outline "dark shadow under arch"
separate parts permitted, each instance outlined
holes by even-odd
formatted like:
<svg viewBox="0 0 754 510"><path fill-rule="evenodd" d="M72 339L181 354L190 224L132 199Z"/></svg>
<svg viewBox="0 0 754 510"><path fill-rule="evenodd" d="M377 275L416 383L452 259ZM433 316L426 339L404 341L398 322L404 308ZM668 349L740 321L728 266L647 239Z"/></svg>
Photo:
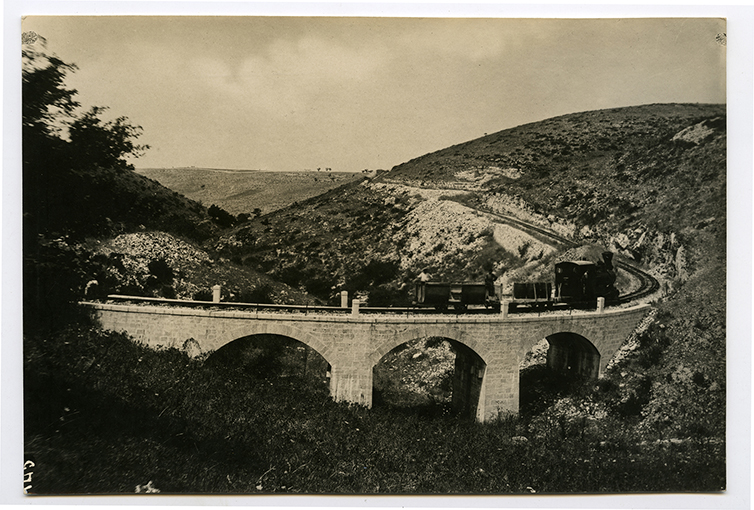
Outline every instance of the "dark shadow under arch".
<svg viewBox="0 0 754 510"><path fill-rule="evenodd" d="M601 356L596 347L587 339L579 334L568 332L561 332L546 337L549 344L547 356L547 367L560 374L588 379L596 379L599 374L600 360Z"/></svg>
<svg viewBox="0 0 754 510"><path fill-rule="evenodd" d="M433 336L413 339L400 344L384 355L373 367L373 406L378 407L388 407L437 414L452 414L472 418L476 416L480 398L481 388L486 366L481 357L469 347L453 339Z"/></svg>
<svg viewBox="0 0 754 510"><path fill-rule="evenodd" d="M596 378L599 372L600 354L594 345L583 336L569 332L562 332L548 336L535 344L527 354L521 365L519 375L519 410L522 415L534 416L544 411L558 399L578 391L587 380Z"/></svg>
<svg viewBox="0 0 754 510"><path fill-rule="evenodd" d="M266 378L289 377L299 377L321 382L329 386L330 367L326 359L314 349L300 341L290 337L276 334L253 334L232 341L210 354L205 362L206 366L216 369L227 370L240 370L257 377Z"/></svg>

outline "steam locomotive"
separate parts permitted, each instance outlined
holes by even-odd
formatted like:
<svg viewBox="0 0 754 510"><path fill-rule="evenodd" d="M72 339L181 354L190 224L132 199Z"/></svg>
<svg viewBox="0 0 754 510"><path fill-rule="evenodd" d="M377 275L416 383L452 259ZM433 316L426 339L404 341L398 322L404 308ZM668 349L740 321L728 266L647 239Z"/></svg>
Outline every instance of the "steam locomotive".
<svg viewBox="0 0 754 510"><path fill-rule="evenodd" d="M452 306L457 313L465 311L471 306L490 308L498 310L504 301L509 301L509 311L514 311L519 308L532 309L542 309L558 307L582 308L595 307L598 297L603 297L608 305L617 301L619 293L615 287L616 273L612 260L613 254L609 252L602 252L602 259L597 262L579 260L562 262L555 264L554 287L552 282L514 283L512 299L502 294L502 286L493 284L491 280L484 282L445 283L435 282L421 282L416 284L416 305L422 307L433 307L439 311L446 311Z"/></svg>

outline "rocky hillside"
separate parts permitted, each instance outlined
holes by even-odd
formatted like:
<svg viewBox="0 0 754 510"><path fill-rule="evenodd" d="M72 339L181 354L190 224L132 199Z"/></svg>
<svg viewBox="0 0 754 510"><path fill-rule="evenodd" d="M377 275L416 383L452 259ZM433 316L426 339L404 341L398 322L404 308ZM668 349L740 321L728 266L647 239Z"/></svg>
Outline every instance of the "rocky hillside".
<svg viewBox="0 0 754 510"><path fill-rule="evenodd" d="M685 105L672 104L634 107L573 114L502 131L409 161L375 177L341 187L236 228L213 246L220 254L328 300L340 289L371 294L375 303L405 303L411 299L406 291L419 271L430 272L435 279L478 280L491 268L503 283L506 274L536 278L548 272L556 254L553 248L484 214L488 211L513 215L583 243L599 245L652 270L670 289L686 280L709 256L704 246L725 246L717 241L725 232L725 107L721 105ZM525 265L530 269L510 273Z"/></svg>
<svg viewBox="0 0 754 510"><path fill-rule="evenodd" d="M688 250L695 241L698 230L717 238L725 233L726 159L725 105L689 105L673 104L645 106L572 114L507 130L430 154L395 167L385 179L420 186L440 186L466 189L474 196L475 204L497 212L526 211L526 217L554 230L569 232L574 238L600 242L613 251L657 269L661 275L684 281L694 269Z"/></svg>
<svg viewBox="0 0 754 510"><path fill-rule="evenodd" d="M90 239L81 246L82 251L89 253L91 258L103 262L96 273L91 275L100 287L97 293L88 297L103 297L109 293L126 295L163 297L173 299L212 300L212 286L221 285L221 301L287 304L314 304L317 300L267 276L225 260L217 260L195 243L158 231L122 233L114 238Z"/></svg>
<svg viewBox="0 0 754 510"><path fill-rule="evenodd" d="M664 283L663 295L654 297L655 309L598 381L574 389L540 371L547 347L540 342L521 363L521 396L525 419L516 423L516 438L551 456L553 449L581 437L586 446L576 455L570 449L551 464L594 459L597 443L607 464L615 461L615 452L668 445L669 471L680 473L685 465L713 466L694 471L722 489L726 406L725 251L725 107L714 105L651 105L640 107L570 115L501 132L405 163L386 173L365 177L205 237L184 233L179 224L163 228L159 196L177 207L186 200L137 175L119 172L129 185L121 190L117 179L87 203L96 205L96 224L105 226L74 238L47 236L39 243L40 251L25 264L27 291L25 295L25 321L35 326L53 316L67 320L70 312L57 306L61 299L79 300L92 281L118 292L207 299L210 285L222 283L226 300L296 303L334 300L343 288L373 305L401 305L411 303L413 282L422 270L436 279L475 280L491 269L502 283L548 278L555 262L564 258L592 258L605 248L653 273ZM407 406L447 403L453 354L445 342L420 340L388 354L374 373L377 397ZM554 231L580 245L566 251L506 225L491 213L510 215ZM197 212L197 226L221 227L199 204L189 203ZM656 455L642 453L625 465L646 466ZM139 203L153 215L143 224ZM619 280L620 291L627 292L632 282ZM695 454L698 444L714 453Z"/></svg>

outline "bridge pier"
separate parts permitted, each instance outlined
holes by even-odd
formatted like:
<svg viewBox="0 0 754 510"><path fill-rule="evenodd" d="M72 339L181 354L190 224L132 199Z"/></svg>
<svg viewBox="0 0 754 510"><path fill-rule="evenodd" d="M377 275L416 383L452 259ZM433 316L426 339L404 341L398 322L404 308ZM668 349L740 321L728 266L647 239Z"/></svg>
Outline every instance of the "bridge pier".
<svg viewBox="0 0 754 510"><path fill-rule="evenodd" d="M480 404L484 403L480 397L486 371L486 365L480 356L464 345L457 342L452 342L456 354L455 358L453 378L452 405L454 411L464 416L478 416L480 412Z"/></svg>
<svg viewBox="0 0 754 510"><path fill-rule="evenodd" d="M331 369L330 390L331 395L336 402L344 401L366 406L371 408L372 404L372 392L373 378L371 366L367 370L365 366L351 367L347 368L333 365Z"/></svg>
<svg viewBox="0 0 754 510"><path fill-rule="evenodd" d="M579 312L541 316L499 314L480 316L447 315L409 316L383 314L379 316L359 313L358 308L342 314L261 313L255 310L210 310L185 307L153 306L154 299L145 305L100 303L83 303L95 312L104 329L128 332L136 340L152 347L181 348L191 338L195 354L212 352L237 339L258 334L278 335L298 340L320 353L331 366L330 391L333 399L372 407L373 367L387 353L396 347L417 338L439 337L451 340L461 354L458 369L466 374L458 382L461 395L455 403L472 413L475 404L477 421L487 421L506 414L517 414L519 409L519 361L540 339L547 338L554 347L548 361L553 367L588 375L598 375L629 334L649 310L648 306L607 310L601 313ZM165 300L165 304L175 305L175 301Z"/></svg>
<svg viewBox="0 0 754 510"><path fill-rule="evenodd" d="M518 368L519 360L515 355L495 363L488 364L482 383L479 398L479 406L476 413L476 419L480 422L493 420L499 416L514 415L518 414L519 406L519 372Z"/></svg>

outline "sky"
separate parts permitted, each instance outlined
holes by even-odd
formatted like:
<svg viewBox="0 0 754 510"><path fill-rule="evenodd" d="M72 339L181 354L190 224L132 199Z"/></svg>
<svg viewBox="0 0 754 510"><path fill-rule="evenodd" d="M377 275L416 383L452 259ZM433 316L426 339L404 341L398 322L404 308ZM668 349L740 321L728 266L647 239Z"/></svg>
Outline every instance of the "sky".
<svg viewBox="0 0 754 510"><path fill-rule="evenodd" d="M580 111L663 102L725 103L725 47L715 38L726 31L725 20L717 18L636 19L554 19L217 16L213 17L105 16L31 16L24 19L21 30L37 32L47 40L47 51L79 67L67 80L83 105L109 106L108 116L125 116L144 129L139 141L152 147L134 163L137 168L189 166L284 171L323 168L349 172L381 168L385 169L433 151L522 124Z"/></svg>
<svg viewBox="0 0 754 510"><path fill-rule="evenodd" d="M191 166L280 170L325 167L348 171L370 168L387 168L423 154L513 126L571 112L657 102L722 102L726 100L724 70L727 51L729 80L728 142L729 314L729 386L738 405L730 406L729 443L741 446L729 460L728 486L723 495L623 495L591 501L570 497L548 496L548 508L657 508L748 508L750 497L751 393L751 313L752 191L752 41L754 8L719 4L698 8L676 7L671 0L661 7L628 5L615 9L623 16L728 16L728 47L710 43L725 28L721 19L657 21L509 21L370 20L315 19L176 20L27 18L23 30L35 30L47 38L49 49L80 68L68 81L79 90L81 103L111 106L110 114L126 116L145 129L141 141L152 146L136 167ZM23 457L22 423L21 261L20 82L18 75L21 14L145 12L157 13L262 11L277 13L288 10L239 2L157 2L135 2L137 6L104 8L105 2L17 0L4 3L4 110L2 194L2 259L0 283L2 337L19 341L3 342L0 360L3 375L0 447L0 500L19 509L28 505L16 486L17 461ZM431 9L433 15L474 16L476 11L502 16L512 11L503 0L475 0L474 8L443 4ZM336 8L300 2L296 11L404 15L405 7L397 4L356 8L343 1ZM554 2L518 8L531 16L600 16L601 8L553 7ZM131 505L125 498L84 500L69 496L50 500L49 504ZM540 507L543 501L506 497L499 506ZM168 504L238 505L244 502L227 498L220 502L180 500ZM383 506L387 503L361 497L353 506ZM437 505L437 501L413 499L404 506ZM479 502L455 501L441 504L474 508ZM415 12L423 12L424 0L413 0ZM305 503L260 501L260 505Z"/></svg>

